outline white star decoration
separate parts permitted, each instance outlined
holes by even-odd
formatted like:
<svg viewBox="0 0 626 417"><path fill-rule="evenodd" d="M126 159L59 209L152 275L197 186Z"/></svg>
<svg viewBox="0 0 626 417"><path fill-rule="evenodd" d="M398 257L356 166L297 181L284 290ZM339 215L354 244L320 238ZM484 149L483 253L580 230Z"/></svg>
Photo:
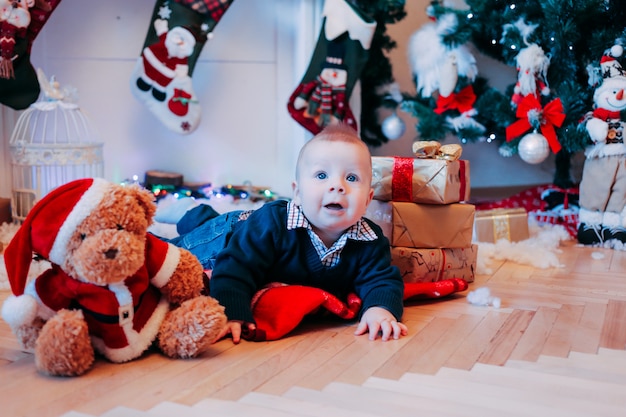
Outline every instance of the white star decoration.
<svg viewBox="0 0 626 417"><path fill-rule="evenodd" d="M160 8L158 14L161 19L165 19L167 20L170 18L172 11L167 4L161 7Z"/></svg>

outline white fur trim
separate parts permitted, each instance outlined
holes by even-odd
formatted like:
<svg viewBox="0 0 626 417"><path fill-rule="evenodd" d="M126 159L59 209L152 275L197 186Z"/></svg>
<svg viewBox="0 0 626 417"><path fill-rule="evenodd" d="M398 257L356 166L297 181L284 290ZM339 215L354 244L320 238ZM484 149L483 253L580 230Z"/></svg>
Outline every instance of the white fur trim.
<svg viewBox="0 0 626 417"><path fill-rule="evenodd" d="M602 224L605 226L612 227L616 227L620 226L620 217L619 213L609 212L604 212L602 220Z"/></svg>
<svg viewBox="0 0 626 417"><path fill-rule="evenodd" d="M132 321L123 326L124 332L129 343L127 347L116 349L110 348L105 345L102 339L92 336L92 343L95 349L111 361L117 363L127 362L141 356L143 352L147 350L157 337L161 325L166 315L170 308L169 303L163 296L151 317L140 332L134 331Z"/></svg>
<svg viewBox="0 0 626 417"><path fill-rule="evenodd" d="M119 283L109 284L108 289L114 293L118 302L122 306L131 304L132 306L133 302L132 295L130 291L123 281Z"/></svg>
<svg viewBox="0 0 626 417"><path fill-rule="evenodd" d="M357 40L361 43L362 47L366 50L370 49L371 43L376 27L376 21L369 23L363 20L345 0L326 0L323 9L322 16L326 18L325 25L325 34L327 39L333 40L347 31L350 39Z"/></svg>
<svg viewBox="0 0 626 417"><path fill-rule="evenodd" d="M168 248L166 256L164 261L161 267L155 276L151 279L151 283L158 288L160 288L167 284L177 268L180 261L180 248L168 243Z"/></svg>
<svg viewBox="0 0 626 417"><path fill-rule="evenodd" d="M588 159L594 158L598 158L610 156L626 155L626 144L606 144L602 143L600 144L592 145L585 150L585 157Z"/></svg>
<svg viewBox="0 0 626 417"><path fill-rule="evenodd" d="M49 255L49 260L61 266L64 262L67 254L67 245L77 226L86 218L90 215L95 208L102 200L108 191L111 185L108 181L98 178L94 178L92 185L81 197L67 217L59 230Z"/></svg>
<svg viewBox="0 0 626 417"><path fill-rule="evenodd" d="M3 320L8 323L11 329L16 329L23 325L31 323L35 320L37 313L37 302L33 297L26 295L15 296L11 295L5 301L2 306L2 312L1 312Z"/></svg>
<svg viewBox="0 0 626 417"><path fill-rule="evenodd" d="M603 212L591 211L580 207L579 216L579 222L591 225L598 225L602 224L603 216Z"/></svg>

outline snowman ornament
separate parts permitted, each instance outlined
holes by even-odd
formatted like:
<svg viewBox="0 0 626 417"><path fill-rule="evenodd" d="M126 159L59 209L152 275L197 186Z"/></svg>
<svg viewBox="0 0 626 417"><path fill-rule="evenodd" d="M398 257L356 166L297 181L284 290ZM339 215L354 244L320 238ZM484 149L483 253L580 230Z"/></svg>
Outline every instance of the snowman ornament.
<svg viewBox="0 0 626 417"><path fill-rule="evenodd" d="M579 225L577 235L579 242L586 245L599 245L615 248L623 248L626 240L626 148L624 141L625 122L620 115L626 108L626 73L615 58L621 56L623 48L616 44L601 59L602 82L594 91L594 110L588 114L583 122L593 144L585 150L585 160L580 188L580 200Z"/></svg>

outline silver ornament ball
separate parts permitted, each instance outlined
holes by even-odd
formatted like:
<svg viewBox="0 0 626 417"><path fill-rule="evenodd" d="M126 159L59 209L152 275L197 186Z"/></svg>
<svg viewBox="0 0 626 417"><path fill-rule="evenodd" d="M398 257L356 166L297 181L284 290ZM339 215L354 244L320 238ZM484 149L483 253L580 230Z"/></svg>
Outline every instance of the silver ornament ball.
<svg viewBox="0 0 626 417"><path fill-rule="evenodd" d="M521 159L527 163L532 164L538 164L544 161L548 157L550 150L547 140L542 134L535 132L528 134L521 139L518 145L518 152Z"/></svg>
<svg viewBox="0 0 626 417"><path fill-rule="evenodd" d="M383 122L381 127L382 131L386 138L390 140L395 140L401 137L405 130L405 124L403 120L397 116L398 115L394 113L386 118Z"/></svg>

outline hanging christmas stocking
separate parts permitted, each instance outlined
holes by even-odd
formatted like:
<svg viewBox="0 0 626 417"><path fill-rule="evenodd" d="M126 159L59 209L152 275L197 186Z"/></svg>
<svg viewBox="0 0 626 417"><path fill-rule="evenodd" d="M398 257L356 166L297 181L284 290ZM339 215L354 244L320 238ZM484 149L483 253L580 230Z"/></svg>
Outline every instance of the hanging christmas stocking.
<svg viewBox="0 0 626 417"><path fill-rule="evenodd" d="M310 64L302 80L289 99L287 106L290 115L300 124L312 133L317 134L330 123L342 121L358 130L357 123L349 105L350 96L355 85L368 58L370 45L376 28L376 22L365 15L351 3L346 0L326 0L323 11L323 24Z"/></svg>
<svg viewBox="0 0 626 417"><path fill-rule="evenodd" d="M30 55L33 42L54 10L61 0L0 0L0 102L16 110L21 110L26 108L36 101L39 95L40 91L37 75L30 61Z"/></svg>
<svg viewBox="0 0 626 417"><path fill-rule="evenodd" d="M199 54L218 22L234 0L157 0L152 15L150 25L142 51L130 80L132 94L139 100L169 129L181 134L192 133L200 123L201 109L193 89L191 76Z"/></svg>

